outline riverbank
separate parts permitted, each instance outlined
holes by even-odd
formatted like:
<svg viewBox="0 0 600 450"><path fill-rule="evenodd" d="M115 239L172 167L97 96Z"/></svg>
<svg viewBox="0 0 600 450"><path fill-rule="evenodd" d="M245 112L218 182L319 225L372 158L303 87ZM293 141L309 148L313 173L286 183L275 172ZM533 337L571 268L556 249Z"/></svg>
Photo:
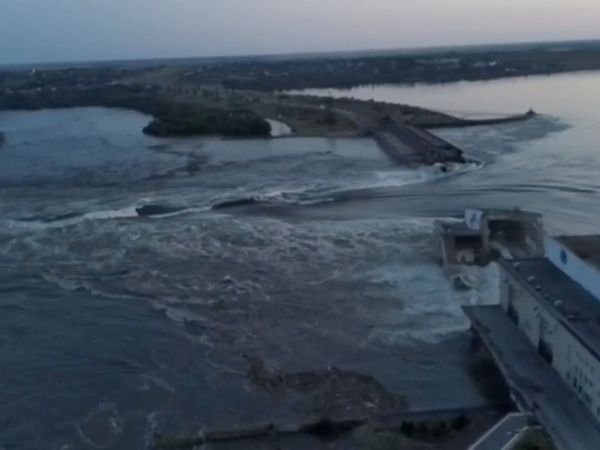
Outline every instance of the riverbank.
<svg viewBox="0 0 600 450"><path fill-rule="evenodd" d="M209 445L219 448L224 445L231 449L252 448L258 445L267 445L271 448L287 448L286 443L310 443L310 448L330 448L334 449L353 448L393 448L399 450L419 449L442 450L466 448L487 430L491 428L502 416L504 409L491 406L479 408L401 413L373 416L347 416L333 419L315 418L295 423L271 423L225 430L206 430L193 436L173 438L156 437L156 450L192 449L202 445Z"/></svg>
<svg viewBox="0 0 600 450"><path fill-rule="evenodd" d="M461 127L524 120L534 116L533 112L509 118L469 121L431 110L400 104L357 100L346 98L336 99L329 97L277 95L231 91L206 92L202 90L194 90L171 100L167 100L164 87L160 90L119 85L99 88L81 89L41 90L36 92L0 94L0 110L28 110L70 108L86 106L98 106L129 109L152 115L154 119L142 129L145 134L157 137L180 137L218 135L224 137L272 137L272 123L290 127L286 136L307 137L373 137L385 153L398 165L413 167L438 164L466 162L463 151L425 130L425 127ZM277 122L264 118L277 117Z"/></svg>
<svg viewBox="0 0 600 450"><path fill-rule="evenodd" d="M58 89L49 85L41 89L0 92L0 111L15 110L35 110L99 106L103 107L129 109L153 116L153 121L143 129L144 133L154 136L165 137L216 135L227 137L265 137L270 135L271 126L265 118L273 118L290 127L295 135L320 137L343 136L360 136L373 129L380 117L389 116L401 121L452 122L451 116L412 106L356 101L349 99L325 99L308 96L292 96L211 88L205 86L177 87L176 79L170 79L174 84L161 84L153 86L131 85L96 86Z"/></svg>
<svg viewBox="0 0 600 450"><path fill-rule="evenodd" d="M209 135L217 135L237 137L262 137L270 135L271 127L267 121L250 110L239 108L227 108L191 102L174 101L150 88L137 86L114 85L97 87L63 88L48 87L41 89L0 93L0 110L33 110L85 107L102 107L130 109L155 117L142 131L146 134L159 137L175 137Z"/></svg>
<svg viewBox="0 0 600 450"><path fill-rule="evenodd" d="M180 71L186 82L194 84L219 84L229 89L271 92L315 88L349 88L353 86L377 84L390 84L441 83L461 81L491 80L523 76L555 74L600 69L600 41L581 41L461 47L451 48L373 51L332 54L293 55L269 58L235 58L203 64L201 60L189 60L184 63L173 61L170 66L167 60L155 73L161 76L168 71Z"/></svg>
<svg viewBox="0 0 600 450"><path fill-rule="evenodd" d="M448 120L446 115L411 106L328 99L306 96L290 96L274 92L225 88L225 80L215 83L189 78L189 72L180 68L149 68L135 70L94 68L75 70L58 70L0 73L0 110L32 110L96 106L131 109L153 116L155 120L145 129L146 133L157 136L219 135L229 137L244 137L269 136L271 127L266 119L276 120L289 126L295 134L303 136L349 136L363 133L367 124L372 124L384 116L393 116L401 120L411 120L417 117L425 121Z"/></svg>

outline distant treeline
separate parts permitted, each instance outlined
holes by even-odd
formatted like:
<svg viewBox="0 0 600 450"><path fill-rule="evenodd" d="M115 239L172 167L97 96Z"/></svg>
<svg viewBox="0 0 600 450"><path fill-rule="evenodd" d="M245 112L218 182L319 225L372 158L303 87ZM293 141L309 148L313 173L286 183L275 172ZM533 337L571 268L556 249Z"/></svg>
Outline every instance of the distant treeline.
<svg viewBox="0 0 600 450"><path fill-rule="evenodd" d="M160 136L220 135L227 136L269 136L271 126L262 118L249 110L228 110L216 108L210 108L190 103L170 101L145 88L116 85L107 87L79 88L41 89L28 92L8 93L0 93L0 110L32 110L95 106L130 109L154 116L154 120L143 130L146 134Z"/></svg>
<svg viewBox="0 0 600 450"><path fill-rule="evenodd" d="M519 76L589 70L600 70L600 47L570 47L566 43L564 46L504 51L494 51L427 53L420 55L395 55L331 59L323 58L318 59L269 61L249 61L198 67L188 75L189 81L199 83L220 83L228 88L268 91L278 91L309 88L345 88L360 85L394 83L431 83L467 80L483 80Z"/></svg>

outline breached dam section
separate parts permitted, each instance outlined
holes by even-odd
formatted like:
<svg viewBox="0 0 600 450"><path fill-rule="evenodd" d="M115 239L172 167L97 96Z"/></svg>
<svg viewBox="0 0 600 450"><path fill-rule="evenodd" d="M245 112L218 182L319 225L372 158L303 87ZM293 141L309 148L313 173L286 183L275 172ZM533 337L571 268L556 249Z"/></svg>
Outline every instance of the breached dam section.
<svg viewBox="0 0 600 450"><path fill-rule="evenodd" d="M399 164L415 167L422 164L431 165L438 163L466 163L462 150L422 128L397 121L391 118L381 119L378 129L372 133L380 146L393 161Z"/></svg>

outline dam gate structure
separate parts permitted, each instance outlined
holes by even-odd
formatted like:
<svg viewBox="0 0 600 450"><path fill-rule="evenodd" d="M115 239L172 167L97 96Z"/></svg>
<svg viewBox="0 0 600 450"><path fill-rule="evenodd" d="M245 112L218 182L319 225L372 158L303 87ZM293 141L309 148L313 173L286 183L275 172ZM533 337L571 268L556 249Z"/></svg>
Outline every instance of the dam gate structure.
<svg viewBox="0 0 600 450"><path fill-rule="evenodd" d="M435 226L435 233L438 238L443 266L468 265L478 265L483 266L500 257L529 257L544 256L544 229L541 214L515 209L468 209L465 213L462 221L436 221Z"/></svg>

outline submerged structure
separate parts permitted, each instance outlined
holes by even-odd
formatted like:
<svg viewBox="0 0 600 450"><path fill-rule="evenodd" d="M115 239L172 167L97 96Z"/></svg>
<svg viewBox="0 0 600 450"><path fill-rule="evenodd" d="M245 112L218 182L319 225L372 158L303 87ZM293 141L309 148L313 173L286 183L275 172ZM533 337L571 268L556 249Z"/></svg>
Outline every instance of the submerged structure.
<svg viewBox="0 0 600 450"><path fill-rule="evenodd" d="M384 117L378 121L376 128L372 132L374 138L381 148L391 160L398 164L410 166L418 166L423 164L432 165L438 163L465 163L466 159L462 150L421 127L396 120L391 117Z"/></svg>
<svg viewBox="0 0 600 450"><path fill-rule="evenodd" d="M501 256L540 256L544 254L544 229L541 215L517 209L487 209L483 210L472 209L466 210L462 222L450 221L439 221L435 223L435 232L439 242L441 253L441 258L444 266L465 265L485 265Z"/></svg>
<svg viewBox="0 0 600 450"><path fill-rule="evenodd" d="M523 212L467 211L464 223L449 228L440 223L437 228L446 264L475 263L483 264L497 258L500 271L500 296L498 305L463 307L478 338L488 348L510 389L515 403L522 411L533 414L550 434L559 448L566 450L592 450L600 448L600 235L552 237L544 234L539 215Z"/></svg>

